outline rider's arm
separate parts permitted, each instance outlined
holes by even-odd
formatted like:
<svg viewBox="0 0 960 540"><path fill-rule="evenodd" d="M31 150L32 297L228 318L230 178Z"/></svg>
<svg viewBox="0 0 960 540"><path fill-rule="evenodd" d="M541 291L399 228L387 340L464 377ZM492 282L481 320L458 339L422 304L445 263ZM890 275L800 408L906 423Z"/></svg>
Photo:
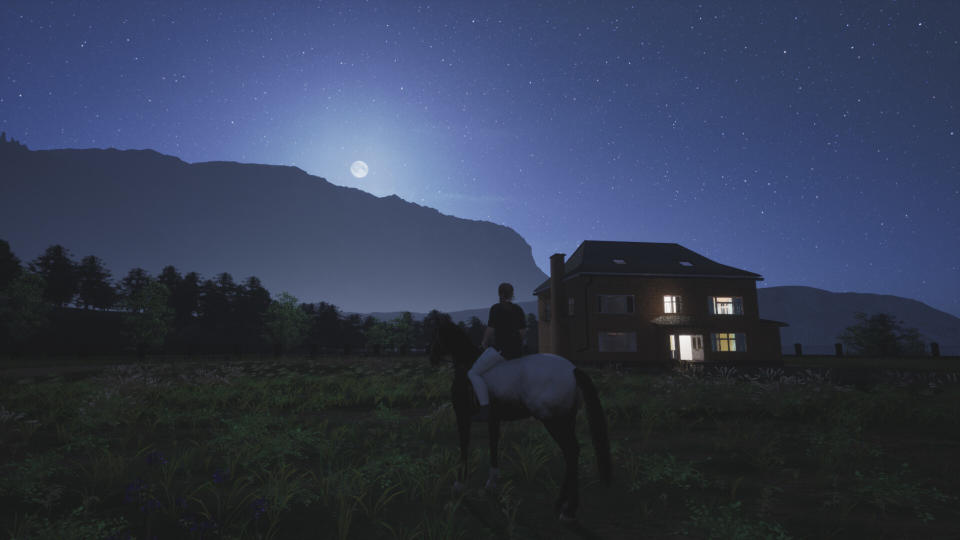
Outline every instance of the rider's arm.
<svg viewBox="0 0 960 540"><path fill-rule="evenodd" d="M485 349L490 346L494 343L495 335L495 331L493 327L487 326L484 333L481 343L481 349Z"/></svg>

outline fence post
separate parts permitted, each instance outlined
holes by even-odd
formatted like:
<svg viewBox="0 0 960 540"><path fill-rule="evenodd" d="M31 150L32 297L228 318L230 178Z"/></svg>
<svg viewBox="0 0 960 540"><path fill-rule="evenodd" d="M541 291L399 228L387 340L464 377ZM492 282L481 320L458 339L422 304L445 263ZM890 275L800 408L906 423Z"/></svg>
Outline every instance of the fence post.
<svg viewBox="0 0 960 540"><path fill-rule="evenodd" d="M799 357L802 356L802 345L799 343L795 343L794 346L795 351L795 355Z"/></svg>
<svg viewBox="0 0 960 540"><path fill-rule="evenodd" d="M931 351L931 355L934 357L939 357L940 355L940 351L939 344L936 342L931 342L930 347Z"/></svg>
<svg viewBox="0 0 960 540"><path fill-rule="evenodd" d="M841 343L836 343L835 346L835 354L838 358L843 356L843 347Z"/></svg>

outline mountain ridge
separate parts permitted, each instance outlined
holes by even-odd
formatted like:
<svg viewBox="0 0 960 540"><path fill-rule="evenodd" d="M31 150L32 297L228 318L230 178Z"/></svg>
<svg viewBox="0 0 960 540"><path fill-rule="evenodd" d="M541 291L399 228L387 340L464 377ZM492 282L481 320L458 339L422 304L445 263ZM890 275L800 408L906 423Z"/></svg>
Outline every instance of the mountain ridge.
<svg viewBox="0 0 960 540"><path fill-rule="evenodd" d="M135 266L155 273L170 263L182 271L199 271L205 278L226 271L241 279L254 274L273 292L287 291L306 302L326 301L356 311L392 309L449 309L483 302L502 280L514 283L519 298L532 298L532 288L546 277L533 260L531 247L516 231L504 225L461 218L393 196L379 197L355 188L338 186L293 166L249 164L225 161L191 163L151 150L69 149L0 151L0 166L10 173L0 187L0 234L22 258L31 259L51 244L62 244L77 256L96 254L119 278Z"/></svg>

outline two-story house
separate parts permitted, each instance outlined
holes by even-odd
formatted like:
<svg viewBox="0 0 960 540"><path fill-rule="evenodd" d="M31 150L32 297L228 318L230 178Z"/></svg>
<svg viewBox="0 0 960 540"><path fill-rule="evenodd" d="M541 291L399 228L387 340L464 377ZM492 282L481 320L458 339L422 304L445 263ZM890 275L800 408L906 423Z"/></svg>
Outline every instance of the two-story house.
<svg viewBox="0 0 960 540"><path fill-rule="evenodd" d="M565 262L563 254L552 255L550 278L535 289L538 305L540 351L558 354L576 362L602 362L666 364L676 361L723 363L752 363L775 364L782 362L779 329L786 324L759 318L756 282L763 279L760 275L718 263L677 244L632 242L584 241Z"/></svg>

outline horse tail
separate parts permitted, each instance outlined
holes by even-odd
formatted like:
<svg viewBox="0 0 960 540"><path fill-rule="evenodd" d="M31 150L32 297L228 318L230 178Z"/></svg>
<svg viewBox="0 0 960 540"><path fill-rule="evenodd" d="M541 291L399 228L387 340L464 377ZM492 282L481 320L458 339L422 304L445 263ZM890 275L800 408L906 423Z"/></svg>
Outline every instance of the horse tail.
<svg viewBox="0 0 960 540"><path fill-rule="evenodd" d="M609 485L611 481L611 459L609 437L606 419L595 387L592 380L587 373L575 367L574 374L577 385L581 391L585 402L587 415L592 441L597 458L600 477L605 484Z"/></svg>

